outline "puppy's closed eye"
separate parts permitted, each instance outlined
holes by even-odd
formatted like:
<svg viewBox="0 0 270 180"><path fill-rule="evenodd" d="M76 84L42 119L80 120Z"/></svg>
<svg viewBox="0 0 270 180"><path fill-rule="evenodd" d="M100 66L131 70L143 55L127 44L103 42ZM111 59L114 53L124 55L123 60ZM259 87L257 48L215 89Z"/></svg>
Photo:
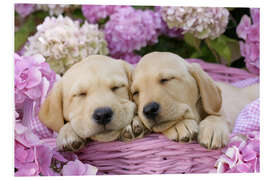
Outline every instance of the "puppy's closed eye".
<svg viewBox="0 0 270 180"><path fill-rule="evenodd" d="M115 86L110 89L114 92L120 89L121 88L125 87L125 85L121 85L119 86Z"/></svg>
<svg viewBox="0 0 270 180"><path fill-rule="evenodd" d="M134 97L138 95L139 93L139 91L134 91L136 92L132 93L133 98Z"/></svg>
<svg viewBox="0 0 270 180"><path fill-rule="evenodd" d="M160 79L160 83L163 84L164 84L169 81L175 79L175 77L167 77L169 78L164 78Z"/></svg>
<svg viewBox="0 0 270 180"><path fill-rule="evenodd" d="M87 95L87 93L86 92L82 92L78 94L75 96L82 97L86 97Z"/></svg>

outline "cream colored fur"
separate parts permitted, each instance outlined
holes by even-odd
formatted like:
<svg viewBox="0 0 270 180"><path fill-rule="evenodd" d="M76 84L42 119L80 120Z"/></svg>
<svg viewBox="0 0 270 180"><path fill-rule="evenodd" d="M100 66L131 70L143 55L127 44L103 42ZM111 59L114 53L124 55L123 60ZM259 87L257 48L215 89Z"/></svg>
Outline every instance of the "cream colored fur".
<svg viewBox="0 0 270 180"><path fill-rule="evenodd" d="M57 145L60 150L76 150L82 148L88 138L99 141L111 141L119 138L121 139L128 140L134 138L133 129L136 129L137 134L140 133L140 123L135 116L136 106L130 99L129 89L131 84L131 76L133 69L128 63L120 60L115 60L106 56L94 55L85 59L71 67L55 85L42 105L39 113L39 117L42 122L51 129L59 132L57 139ZM94 121L92 117L95 109L103 106L109 106L113 111L113 116L111 121L105 126L100 125ZM65 120L67 123L63 124Z"/></svg>
<svg viewBox="0 0 270 180"><path fill-rule="evenodd" d="M216 82L203 71L197 63L190 64L180 57L174 54L165 52L154 52L145 55L137 65L134 72L131 90L134 95L134 99L138 107L138 114L144 125L149 129L155 132L160 132L167 136L169 139L177 141L190 141L197 138L198 142L202 145L210 149L214 149L224 147L228 142L230 133L234 125L234 121L241 110L245 105L254 100L259 96L259 84L254 85L247 88L237 88L225 83L220 82ZM155 121L149 119L144 116L143 111L144 105L154 101L159 103L161 108Z"/></svg>

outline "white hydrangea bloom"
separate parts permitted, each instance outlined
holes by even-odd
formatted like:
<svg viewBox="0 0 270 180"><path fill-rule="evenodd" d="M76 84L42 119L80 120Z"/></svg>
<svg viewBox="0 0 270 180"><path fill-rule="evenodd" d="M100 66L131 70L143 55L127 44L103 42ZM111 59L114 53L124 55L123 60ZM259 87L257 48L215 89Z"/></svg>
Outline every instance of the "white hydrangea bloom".
<svg viewBox="0 0 270 180"><path fill-rule="evenodd" d="M192 34L196 37L200 39L204 39L210 37L208 38L214 39L221 35L226 29L228 22L229 15L229 11L225 8L200 7L162 7L161 13L164 20L168 24L169 28L179 28L183 29L183 33L187 33L187 32Z"/></svg>
<svg viewBox="0 0 270 180"><path fill-rule="evenodd" d="M36 9L39 10L48 11L51 16L53 15L57 15L57 16L61 14L63 14L64 10L70 7L70 5L64 4L37 4Z"/></svg>
<svg viewBox="0 0 270 180"><path fill-rule="evenodd" d="M102 54L104 55L108 54L107 43L105 40L103 32L98 29L98 25L94 24L88 24L86 21L80 28L80 24L78 21L74 21L68 17L64 17L60 15L57 18L53 17L46 17L43 23L37 26L37 32L32 36L28 38L28 42L25 46L25 50L24 55L26 56L36 54L40 54L44 56L51 67L55 72L61 74L65 72L70 66L84 58L90 55L98 54Z"/></svg>

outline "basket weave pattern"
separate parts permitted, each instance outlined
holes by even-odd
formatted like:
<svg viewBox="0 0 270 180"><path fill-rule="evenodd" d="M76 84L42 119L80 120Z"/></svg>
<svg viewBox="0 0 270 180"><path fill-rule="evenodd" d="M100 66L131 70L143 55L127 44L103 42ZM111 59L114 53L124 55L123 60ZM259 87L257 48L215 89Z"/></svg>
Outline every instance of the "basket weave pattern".
<svg viewBox="0 0 270 180"><path fill-rule="evenodd" d="M93 142L88 144L82 151L78 153L80 160L84 162L98 167L98 174L169 174L192 173L206 173L214 169L215 163L218 157L222 154L221 150L210 151L195 143L189 144L174 142L169 140L164 136L160 134L151 134L141 139L126 143L122 142L115 142L103 143Z"/></svg>
<svg viewBox="0 0 270 180"><path fill-rule="evenodd" d="M215 172L215 163L218 158L222 154L222 150L214 150L210 151L202 147L196 143L182 143L170 141L164 136L160 134L151 134L141 139L138 139L134 141L126 143L117 141L115 142L102 143L98 142L91 142L83 149L77 153L80 160L86 163L88 163L98 168L98 174L170 174L193 173L202 173ZM249 78L256 77L256 75L251 74L244 70L234 68L230 68L223 65L207 63L197 59L188 59L188 62L199 63L204 70L215 80L231 83Z"/></svg>

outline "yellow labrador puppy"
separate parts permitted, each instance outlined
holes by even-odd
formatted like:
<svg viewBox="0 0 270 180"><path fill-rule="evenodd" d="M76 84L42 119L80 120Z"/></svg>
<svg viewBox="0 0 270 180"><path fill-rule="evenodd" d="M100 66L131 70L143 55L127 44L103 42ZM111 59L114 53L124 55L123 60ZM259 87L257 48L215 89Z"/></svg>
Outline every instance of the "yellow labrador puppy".
<svg viewBox="0 0 270 180"><path fill-rule="evenodd" d="M257 84L244 89L237 88L225 83L213 81L196 63L190 64L180 57L174 54L165 52L154 52L144 56L137 65L134 72L133 81L131 89L135 101L138 106L138 114L144 125L149 129L155 132L161 132L171 140L180 141L190 141L197 137L198 142L202 145L210 149L220 148L227 144L228 140L236 118L241 109L248 103L256 99L259 95L259 85Z"/></svg>
<svg viewBox="0 0 270 180"><path fill-rule="evenodd" d="M95 55L87 58L71 67L64 75L60 81L56 83L41 107L39 114L39 118L45 125L53 130L58 132L57 143L59 150L70 150L74 151L80 149L85 143L87 138L99 141L111 141L121 137L125 140L134 138L133 131L137 135L141 133L140 122L134 115L136 111L136 105L130 99L129 89L131 84L131 80L132 66L125 62L120 60L115 60L105 56Z"/></svg>

